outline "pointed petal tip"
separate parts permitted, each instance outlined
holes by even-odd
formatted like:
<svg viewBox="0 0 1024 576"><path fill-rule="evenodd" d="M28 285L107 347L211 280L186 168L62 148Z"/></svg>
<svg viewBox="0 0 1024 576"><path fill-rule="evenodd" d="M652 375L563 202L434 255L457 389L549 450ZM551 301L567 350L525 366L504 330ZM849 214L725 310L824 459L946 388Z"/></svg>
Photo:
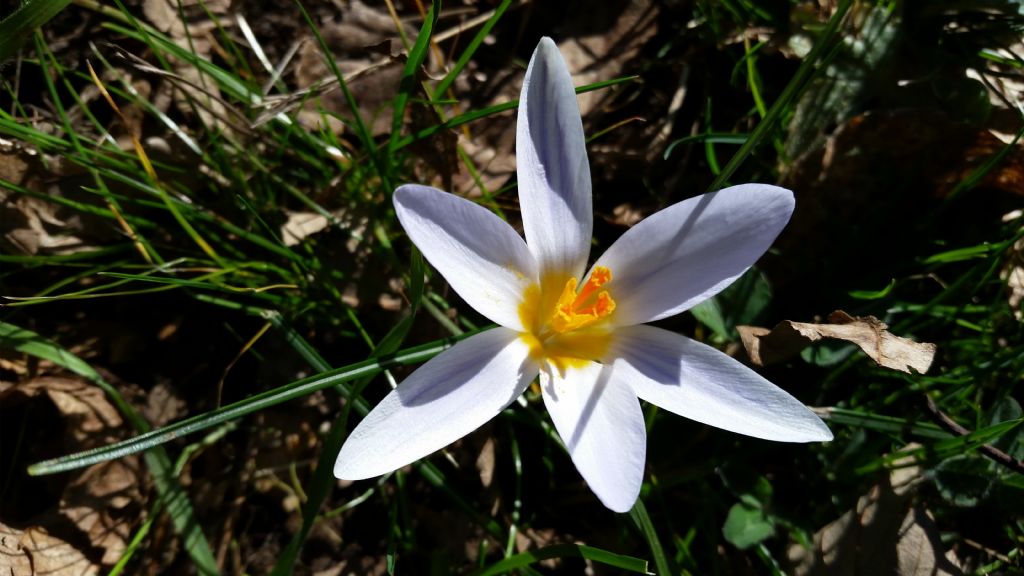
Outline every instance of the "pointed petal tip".
<svg viewBox="0 0 1024 576"><path fill-rule="evenodd" d="M601 501L610 511L617 513L628 513L633 507L637 499L637 495L630 499L623 499L614 501L601 499Z"/></svg>
<svg viewBox="0 0 1024 576"><path fill-rule="evenodd" d="M829 442L834 439L833 433L824 422L812 411L809 408L806 415L795 422L793 428L789 434L785 436L777 438L764 438L771 441L778 441L796 443Z"/></svg>
<svg viewBox="0 0 1024 576"><path fill-rule="evenodd" d="M733 186L720 190L720 192L725 192L731 190L737 192L744 192L750 194L756 194L755 198L757 198L762 201L772 201L777 202L784 207L788 207L790 214L795 207L795 197L792 190L771 184L757 183L747 183Z"/></svg>
<svg viewBox="0 0 1024 576"><path fill-rule="evenodd" d="M345 457L345 450L343 446L334 465L333 472L335 477L340 480L356 481L371 478L382 474L367 470L365 466L360 466L355 458Z"/></svg>
<svg viewBox="0 0 1024 576"><path fill-rule="evenodd" d="M539 41L537 46L535 50L538 52L542 51L549 51L553 50L557 52L558 50L557 45L550 36L543 36Z"/></svg>

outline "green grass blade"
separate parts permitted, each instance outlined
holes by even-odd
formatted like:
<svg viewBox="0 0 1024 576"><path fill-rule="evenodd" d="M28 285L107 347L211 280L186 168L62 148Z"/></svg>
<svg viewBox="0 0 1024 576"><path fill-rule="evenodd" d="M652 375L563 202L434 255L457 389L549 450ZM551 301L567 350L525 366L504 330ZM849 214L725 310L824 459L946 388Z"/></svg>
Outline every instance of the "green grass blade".
<svg viewBox="0 0 1024 576"><path fill-rule="evenodd" d="M456 127L508 110L516 109L519 103L518 99L461 114L446 121L419 131L412 135L402 138L395 146L395 150L403 148L417 141L427 138L440 131ZM576 88L576 93L580 94L613 86L624 83L630 82L638 78L637 76L628 76L611 80L598 82Z"/></svg>
<svg viewBox="0 0 1024 576"><path fill-rule="evenodd" d="M187 495L178 482L170 459L163 447L157 446L144 454L144 459L153 476L160 499L166 509L190 556L202 574L219 574L210 546L195 519L194 511ZM137 431L146 433L151 427L94 368L69 351L31 331L0 321L0 347L6 347L51 362L83 377L101 388Z"/></svg>
<svg viewBox="0 0 1024 576"><path fill-rule="evenodd" d="M468 333L460 337L437 341L408 349L380 358L372 358L282 386L203 414L198 415L164 427L115 444L33 464L28 468L31 475L46 475L75 469L139 452L165 443L179 437L212 427L305 395L354 380L375 375L391 367L422 362L435 356L452 345L456 341L472 335ZM352 398L352 388L346 388L344 395L348 398Z"/></svg>
<svg viewBox="0 0 1024 576"><path fill-rule="evenodd" d="M905 434L917 438L946 439L951 437L950 433L929 422L919 422L905 418L876 414L858 410L833 407L823 416L828 421L850 426L859 427L888 434Z"/></svg>
<svg viewBox="0 0 1024 576"><path fill-rule="evenodd" d="M33 31L48 21L61 11L69 4L71 0L33 0L22 3L15 11L0 22L0 64L4 63L15 55L20 47Z"/></svg>
<svg viewBox="0 0 1024 576"><path fill-rule="evenodd" d="M441 8L441 0L435 0L428 11L415 43L409 53L400 80L399 88L393 102L392 130L388 145L389 155L394 153L400 136L408 100L417 87L417 74L428 52L432 32Z"/></svg>
<svg viewBox="0 0 1024 576"><path fill-rule="evenodd" d="M776 128L789 104L803 88L816 70L816 63L825 51L832 49L833 41L845 16L852 4L853 0L843 0L836 9L821 36L801 64L796 73L753 132L709 186L708 191L714 191L722 188L725 184L761 141L770 135Z"/></svg>
<svg viewBox="0 0 1024 576"><path fill-rule="evenodd" d="M315 22L306 9L301 0L293 0L300 11L305 22L316 38L324 59L329 68L336 78L351 113L355 131L363 148L369 156L381 179L382 187L389 192L394 188L391 184L390 172L388 169L389 163L382 160L377 150L371 133L362 117L358 104L342 74L330 49Z"/></svg>
<svg viewBox="0 0 1024 576"><path fill-rule="evenodd" d="M638 498L634 506L629 513L631 518L642 533L649 546L656 568L657 574L673 574L663 548L642 499Z"/></svg>
<svg viewBox="0 0 1024 576"><path fill-rule="evenodd" d="M647 561L633 557L614 553L598 548L576 544L559 544L514 555L500 561L482 570L473 573L473 576L492 576L509 573L515 570L525 568L543 560L559 558L584 558L593 562L635 573L650 574Z"/></svg>
<svg viewBox="0 0 1024 576"><path fill-rule="evenodd" d="M276 563L270 576L285 576L292 573L294 563L335 481L333 474L333 464L347 435L347 424L351 411L357 402L350 401L345 403L341 413L321 446L321 450L312 480L306 489L307 498L302 510L302 525ZM404 340L415 318L423 290L424 262L418 251L414 251L409 273L411 281L410 294L412 304L410 312L384 336L375 348L371 358L377 358L395 352ZM322 372L331 368L321 357L301 336L289 340L302 351L303 356L313 360L312 366ZM351 396L358 400L362 399L359 392L372 381L372 377L366 377L356 384Z"/></svg>
<svg viewBox="0 0 1024 576"><path fill-rule="evenodd" d="M302 524L299 530L293 537L275 565L270 576L287 576L293 572L295 561L316 519L323 504L335 483L333 472L333 463L347 435L347 422L354 403L348 401L343 408L340 416L333 424L327 437L322 444L313 478L306 488L307 499L302 508Z"/></svg>
<svg viewBox="0 0 1024 576"><path fill-rule="evenodd" d="M460 56L453 67L437 85L434 90L433 95L433 100L438 100L442 98L445 93L471 59L497 22L511 4L513 0L503 0L501 4L496 8L494 14L488 19L470 42Z"/></svg>

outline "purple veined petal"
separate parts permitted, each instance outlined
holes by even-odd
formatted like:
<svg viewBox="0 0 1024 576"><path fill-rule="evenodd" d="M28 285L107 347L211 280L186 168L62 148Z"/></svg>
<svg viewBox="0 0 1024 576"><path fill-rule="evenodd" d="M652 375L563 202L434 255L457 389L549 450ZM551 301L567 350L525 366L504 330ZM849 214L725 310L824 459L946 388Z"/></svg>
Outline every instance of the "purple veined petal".
<svg viewBox="0 0 1024 576"><path fill-rule="evenodd" d="M614 278L605 286L616 302L615 322L619 325L641 324L678 314L715 295L744 273L770 246L789 220L794 208L792 191L766 184L743 184L682 201L652 215L625 232L595 263L610 269Z"/></svg>
<svg viewBox="0 0 1024 576"><path fill-rule="evenodd" d="M411 184L399 187L394 194L394 203L398 217L406 232L430 264L440 272L456 292L473 308L492 321L504 327L520 331L524 329L519 316L519 307L527 287L538 282L537 263L522 238L505 222L488 210L470 201L431 187Z"/></svg>
<svg viewBox="0 0 1024 576"><path fill-rule="evenodd" d="M627 512L636 501L642 482L646 452L646 432L643 415L637 398L629 386L616 380L610 369L603 369L600 364L589 362L579 367L567 366L564 376L555 370L541 372L541 386L544 401L557 431L564 442L575 465L592 490L606 507L616 512Z"/></svg>
<svg viewBox="0 0 1024 576"><path fill-rule="evenodd" d="M834 437L823 421L797 399L729 356L711 347L680 335L658 328L640 325L617 329L608 357L614 357L613 368L615 376L628 382L637 396L670 412L713 426L741 434L774 441L795 442L829 441Z"/></svg>
<svg viewBox="0 0 1024 576"><path fill-rule="evenodd" d="M590 171L579 108L572 80L565 63L554 42L546 37L541 39L530 61L523 84L518 111L516 145L518 188L527 243L540 264L542 274L550 272L579 278L585 270L592 236L592 204Z"/></svg>
<svg viewBox="0 0 1024 576"><path fill-rule="evenodd" d="M522 394L538 372L537 364L529 358L529 348L514 331L499 327L473 336L457 344L417 369L375 407L358 425L341 448L334 467L335 477L354 480L373 477L392 471L437 451L486 423Z"/></svg>

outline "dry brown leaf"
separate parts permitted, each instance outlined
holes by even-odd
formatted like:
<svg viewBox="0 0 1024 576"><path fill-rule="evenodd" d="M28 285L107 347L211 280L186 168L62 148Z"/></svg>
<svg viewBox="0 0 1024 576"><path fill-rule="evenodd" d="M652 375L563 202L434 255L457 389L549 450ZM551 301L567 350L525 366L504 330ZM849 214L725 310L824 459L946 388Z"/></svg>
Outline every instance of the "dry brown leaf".
<svg viewBox="0 0 1024 576"><path fill-rule="evenodd" d="M390 132L392 120L389 106L399 88L404 62L390 55L404 52L396 25L384 7L375 3L371 5L356 0L350 3L339 21L328 21L321 24L320 34L334 56L336 65L345 78L348 90L358 104L359 112L374 137ZM346 116L352 115L344 95L339 90L330 90L321 94L319 98L308 99L298 117L300 124L312 129L319 129L326 119L332 132L341 133L345 128L341 121L329 114L323 115L323 109ZM304 89L331 82L335 75L325 62L319 42L310 35L300 46L295 78L300 88ZM414 41L418 30L404 23L405 33L410 42Z"/></svg>
<svg viewBox="0 0 1024 576"><path fill-rule="evenodd" d="M319 213L306 211L287 212L287 220L281 227L280 234L286 246L294 246L300 243L306 237L317 233L328 227L330 223L328 219L325 215Z"/></svg>
<svg viewBox="0 0 1024 576"><path fill-rule="evenodd" d="M495 465L495 444L493 438L489 437L484 443L475 462L481 482L484 487L490 487L493 481Z"/></svg>
<svg viewBox="0 0 1024 576"><path fill-rule="evenodd" d="M82 553L66 542L49 535L43 528L31 527L24 531L12 528L0 523L0 574L16 576L41 576L45 575L88 576L99 574L99 566L89 561Z"/></svg>
<svg viewBox="0 0 1024 576"><path fill-rule="evenodd" d="M20 537L21 547L30 557L34 571L22 572L15 569L14 574L93 574L97 568L91 562L96 559L104 566L112 566L123 554L140 511L137 506L142 500L139 489L143 476L137 455L95 465L72 476L61 492L59 504L35 518L34 522ZM0 401L8 408L20 406L19 402L36 402L48 397L66 423L65 452L92 448L121 439L124 435L123 419L99 388L83 379L46 376L32 379L4 389L0 394ZM83 541L75 538L66 543L45 532L41 526L56 526L81 533L89 548L76 552L74 544ZM69 572L41 570L40 558L44 556L51 566L67 565ZM68 536L66 531L56 535Z"/></svg>
<svg viewBox="0 0 1024 576"><path fill-rule="evenodd" d="M0 246L8 246L18 253L31 256L41 252L48 254L69 254L90 248L82 240L71 232L77 232L76 228L58 217L59 208L55 204L30 196L0 192L0 221L4 222Z"/></svg>
<svg viewBox="0 0 1024 576"><path fill-rule="evenodd" d="M201 4L193 1L180 2L169 0L144 0L143 12L148 20L165 33L178 45L205 58L210 58L214 45L210 35L217 25L209 18L208 14L223 16L227 14L230 3L224 0L207 1ZM179 81L174 85L181 93L175 92L174 103L181 113L187 115L198 114L204 125L225 130L229 127L221 120L229 116L217 85L198 71L195 66L185 61L174 60L174 72Z"/></svg>
<svg viewBox="0 0 1024 576"><path fill-rule="evenodd" d="M925 374L930 367L934 358L936 346L930 343L922 343L896 336L887 331L887 325L872 316L854 317L842 311L835 311L829 317L830 324L822 324L794 322L789 320L781 322L772 329L752 326L738 326L737 330L748 354L754 364L762 366L791 357L811 343L824 339L834 339L850 342L857 345L871 358L881 366L911 374L911 368L918 373Z"/></svg>
<svg viewBox="0 0 1024 576"><path fill-rule="evenodd" d="M166 383L158 383L147 394L146 403L143 409L143 414L153 427L161 427L182 416L186 411L186 403L171 385Z"/></svg>
<svg viewBox="0 0 1024 576"><path fill-rule="evenodd" d="M914 489L922 479L920 469L915 466L896 467L890 474L859 499L855 507L821 529L814 536L813 550L808 550L797 544L790 546L787 555L796 576L872 576L878 574L895 574L902 576L956 575L963 573L945 555L934 520L926 509L912 503Z"/></svg>

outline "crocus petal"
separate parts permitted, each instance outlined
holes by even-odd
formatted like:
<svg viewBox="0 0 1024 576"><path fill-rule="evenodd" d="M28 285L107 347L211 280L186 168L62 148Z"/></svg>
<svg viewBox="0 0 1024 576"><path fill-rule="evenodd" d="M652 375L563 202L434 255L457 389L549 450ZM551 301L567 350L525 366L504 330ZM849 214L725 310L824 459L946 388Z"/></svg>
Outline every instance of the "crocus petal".
<svg viewBox="0 0 1024 576"><path fill-rule="evenodd" d="M618 329L610 350L615 376L628 382L639 397L668 411L719 428L763 439L792 442L829 441L833 436L827 426L800 401L740 363L714 348L669 331L649 326L633 326Z"/></svg>
<svg viewBox="0 0 1024 576"><path fill-rule="evenodd" d="M518 397L536 376L538 369L529 356L529 348L514 331L499 327L470 337L420 367L379 403L360 423L345 442L335 463L334 472L338 478L354 480L377 476L399 468L434 452L471 432L491 419Z"/></svg>
<svg viewBox="0 0 1024 576"><path fill-rule="evenodd" d="M652 215L624 233L595 263L611 270L614 279L605 286L616 302L614 321L620 325L640 324L674 315L688 309L722 290L749 268L769 247L788 221L794 209L794 198L790 190L763 184L744 184L682 201Z"/></svg>
<svg viewBox="0 0 1024 576"><path fill-rule="evenodd" d="M578 278L583 272L588 258L592 231L592 209L590 172L579 108L571 77L557 47L550 38L542 38L530 61L523 84L518 112L516 148L519 197L527 243L541 265L541 273L553 272Z"/></svg>
<svg viewBox="0 0 1024 576"><path fill-rule="evenodd" d="M522 238L505 222L488 210L472 202L427 186L405 184L396 190L393 197L397 215L406 232L425 257L444 277L456 292L473 308L492 321L505 327L520 331L524 329L519 314L519 307L527 287L538 282L537 264Z"/></svg>
<svg viewBox="0 0 1024 576"><path fill-rule="evenodd" d="M589 362L584 366L566 368L563 376L558 370L541 371L541 386L544 401L557 431L565 443L575 465L592 490L605 506L616 512L627 512L636 501L642 482L646 448L646 434L643 415L637 398L628 385L615 379L611 370L603 369L600 364Z"/></svg>

